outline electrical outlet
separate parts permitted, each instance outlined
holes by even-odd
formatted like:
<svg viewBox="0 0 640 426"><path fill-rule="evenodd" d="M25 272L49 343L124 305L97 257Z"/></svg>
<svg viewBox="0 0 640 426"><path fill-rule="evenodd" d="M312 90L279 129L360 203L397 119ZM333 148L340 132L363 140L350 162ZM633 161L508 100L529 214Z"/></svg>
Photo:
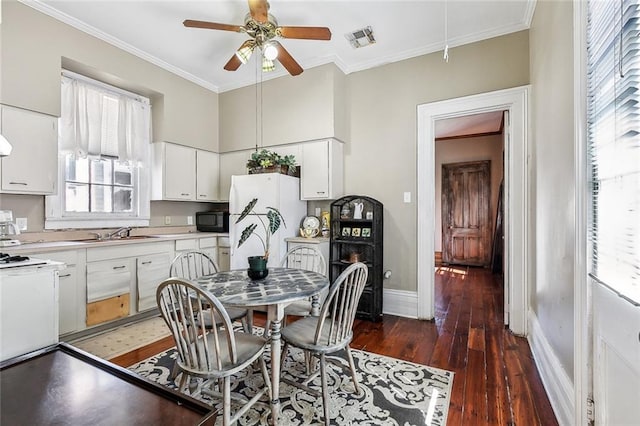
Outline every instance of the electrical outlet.
<svg viewBox="0 0 640 426"><path fill-rule="evenodd" d="M404 197L404 203L410 203L411 201L411 192L404 192L403 199Z"/></svg>
<svg viewBox="0 0 640 426"><path fill-rule="evenodd" d="M20 230L21 231L26 231L27 229L28 223L27 218L16 218L16 225Z"/></svg>
<svg viewBox="0 0 640 426"><path fill-rule="evenodd" d="M171 223L171 216L165 216L164 219L164 224L166 225L170 225Z"/></svg>
<svg viewBox="0 0 640 426"><path fill-rule="evenodd" d="M187 216L187 225L193 225L193 216Z"/></svg>

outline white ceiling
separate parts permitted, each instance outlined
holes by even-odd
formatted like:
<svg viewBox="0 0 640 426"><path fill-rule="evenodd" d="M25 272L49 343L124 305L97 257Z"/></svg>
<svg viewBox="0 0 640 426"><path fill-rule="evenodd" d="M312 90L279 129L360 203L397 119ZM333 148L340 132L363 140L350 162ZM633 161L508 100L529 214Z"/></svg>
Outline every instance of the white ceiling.
<svg viewBox="0 0 640 426"><path fill-rule="evenodd" d="M437 139L446 138L454 138L462 136L490 134L496 134L502 132L503 111L496 111L492 112L482 113L447 119L442 119L435 122L435 135Z"/></svg>
<svg viewBox="0 0 640 426"><path fill-rule="evenodd" d="M445 8L447 12L447 41L450 48L450 61L455 61L455 47L465 44L529 28L536 0L428 0L414 1L392 0L324 0L271 0L270 12L282 26L325 26L331 28L332 40L326 41L281 39L281 43L304 69L333 62L346 74L441 50L445 43ZM253 84L257 81L255 59L234 72L224 71L223 66L247 37L241 33L183 27L182 22L187 19L242 25L248 9L247 0L20 0L29 5L218 93ZM372 25L377 43L358 49L353 49L344 34ZM275 71L263 76L264 80L288 74L278 63Z"/></svg>

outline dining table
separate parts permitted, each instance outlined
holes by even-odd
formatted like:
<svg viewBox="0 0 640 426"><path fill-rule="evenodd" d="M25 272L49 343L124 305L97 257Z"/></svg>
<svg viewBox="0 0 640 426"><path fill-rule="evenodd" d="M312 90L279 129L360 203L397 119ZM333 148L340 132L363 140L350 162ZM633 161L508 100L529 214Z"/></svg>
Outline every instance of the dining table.
<svg viewBox="0 0 640 426"><path fill-rule="evenodd" d="M271 404L272 423L277 425L280 408L279 394L280 382L281 340L281 330L285 307L294 301L312 298L312 315L319 315L318 295L329 286L329 280L327 276L309 270L275 267L269 269L269 273L265 278L258 280L251 279L248 275L246 270L234 270L220 272L198 278L194 282L217 297L223 305L251 309L263 307L267 309L267 318L270 323L271 375Z"/></svg>

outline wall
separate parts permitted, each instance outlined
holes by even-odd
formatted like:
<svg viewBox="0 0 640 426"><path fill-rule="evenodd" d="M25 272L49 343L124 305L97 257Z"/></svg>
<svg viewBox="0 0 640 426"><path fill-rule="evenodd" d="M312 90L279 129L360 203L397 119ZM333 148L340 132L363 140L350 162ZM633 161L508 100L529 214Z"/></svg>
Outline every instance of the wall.
<svg viewBox="0 0 640 426"><path fill-rule="evenodd" d="M384 205L385 220L384 268L393 271L391 279L385 281L385 288L413 291L417 289L417 269L420 262L416 255L417 239L417 217L420 213L416 208L417 154L417 135L416 108L420 104L529 84L528 32L524 31L452 49L448 63L443 61L441 52L423 56L348 75L349 93L350 136L345 147L345 189L348 194L364 194L380 200ZM405 190L413 195L410 203L402 202Z"/></svg>
<svg viewBox="0 0 640 426"><path fill-rule="evenodd" d="M530 53L532 94L531 123L535 187L534 192L533 213L535 224L535 279L531 291L532 308L543 332L565 373L573 380L573 349L574 335L573 322L574 244L576 225L574 214L575 192L574 178L573 81L573 11L571 2L538 2L530 31Z"/></svg>
<svg viewBox="0 0 640 426"><path fill-rule="evenodd" d="M152 98L153 108L154 140L163 140L218 152L218 95L191 82L18 2L2 0L2 46L1 103L59 116L60 110L60 71L63 63L70 69L127 89L139 92Z"/></svg>
<svg viewBox="0 0 640 426"><path fill-rule="evenodd" d="M256 145L256 138L259 146L267 146L299 142L330 137L335 137L342 140L346 135L346 121L341 113L339 120L335 116L336 111L344 111L344 90L337 92L336 88L344 87L344 75L332 64L329 64L305 70L301 75L295 77L287 76L265 81L260 84L237 89L220 94L220 152L252 148ZM261 93L263 101L259 102ZM340 102L336 108L336 101Z"/></svg>
<svg viewBox="0 0 640 426"><path fill-rule="evenodd" d="M442 251L442 223L441 211L442 191L442 164L486 160L491 160L490 175L491 182L490 207L490 218L492 230L495 223L495 219L500 182L503 175L502 154L503 148L502 135L495 135L458 139L436 141L435 154L435 180L436 184L435 197L435 251Z"/></svg>

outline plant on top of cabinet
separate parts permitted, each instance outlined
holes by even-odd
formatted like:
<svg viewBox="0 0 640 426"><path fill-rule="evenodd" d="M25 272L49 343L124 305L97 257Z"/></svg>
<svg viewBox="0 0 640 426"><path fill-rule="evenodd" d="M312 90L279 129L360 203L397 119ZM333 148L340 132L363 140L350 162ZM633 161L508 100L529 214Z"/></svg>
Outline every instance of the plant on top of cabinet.
<svg viewBox="0 0 640 426"><path fill-rule="evenodd" d="M282 156L275 152L264 149L253 152L250 158L247 162L247 169L249 170L249 174L266 173L280 173L292 176L299 177L299 172L296 166L296 161L294 155L288 155Z"/></svg>

